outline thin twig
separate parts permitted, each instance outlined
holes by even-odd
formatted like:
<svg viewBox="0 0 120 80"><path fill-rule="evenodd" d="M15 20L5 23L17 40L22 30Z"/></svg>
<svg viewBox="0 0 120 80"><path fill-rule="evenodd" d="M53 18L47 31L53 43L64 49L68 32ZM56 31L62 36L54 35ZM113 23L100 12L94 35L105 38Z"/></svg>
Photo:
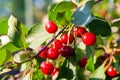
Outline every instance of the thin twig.
<svg viewBox="0 0 120 80"><path fill-rule="evenodd" d="M120 18L119 18L112 20L111 23L114 23L120 21Z"/></svg>
<svg viewBox="0 0 120 80"><path fill-rule="evenodd" d="M94 4L96 4L104 0L95 0Z"/></svg>
<svg viewBox="0 0 120 80"><path fill-rule="evenodd" d="M65 25L52 39L40 50L39 49L38 53L26 60L19 63L17 63L19 65L32 60L32 59L37 58L40 53L52 42L55 40L53 39L55 39L63 32L66 27ZM8 65L10 66L7 67L9 67L15 64L16 63L12 63ZM6 66L5 64L3 67ZM2 71L1 69L0 71ZM6 71L6 73L7 73L7 72ZM3 74L4 74L4 73L3 72ZM1 75L1 74L0 73L0 75Z"/></svg>

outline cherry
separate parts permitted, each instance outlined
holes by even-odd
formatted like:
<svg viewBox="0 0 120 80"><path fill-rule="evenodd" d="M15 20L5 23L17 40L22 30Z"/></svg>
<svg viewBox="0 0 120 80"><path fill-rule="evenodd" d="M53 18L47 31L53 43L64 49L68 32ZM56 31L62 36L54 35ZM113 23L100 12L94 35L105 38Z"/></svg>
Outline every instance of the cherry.
<svg viewBox="0 0 120 80"><path fill-rule="evenodd" d="M72 34L78 36L76 37L81 37L86 31L86 29L82 27L74 27L72 30Z"/></svg>
<svg viewBox="0 0 120 80"><path fill-rule="evenodd" d="M96 41L96 35L91 32L87 32L82 35L82 39L83 43L87 46L89 46L93 45Z"/></svg>
<svg viewBox="0 0 120 80"><path fill-rule="evenodd" d="M61 37L62 42L65 44L67 44L69 42L70 45L74 40L74 36L72 34L68 35L67 33L64 33Z"/></svg>
<svg viewBox="0 0 120 80"><path fill-rule="evenodd" d="M109 57L109 54L105 53L104 53L99 57L103 60L104 60Z"/></svg>
<svg viewBox="0 0 120 80"><path fill-rule="evenodd" d="M61 56L66 57L70 57L73 53L73 48L70 46L62 46L60 50L60 52Z"/></svg>
<svg viewBox="0 0 120 80"><path fill-rule="evenodd" d="M63 45L61 40L57 39L55 39L52 44L52 48L59 49L63 46L61 45Z"/></svg>
<svg viewBox="0 0 120 80"><path fill-rule="evenodd" d="M40 68L44 75L45 74L49 75L53 72L54 68L54 67L52 63L44 61L44 62L41 63Z"/></svg>
<svg viewBox="0 0 120 80"><path fill-rule="evenodd" d="M40 57L45 59L46 57L47 59L47 53L49 48L47 47L40 53L39 54ZM44 46L43 45L39 47L38 51L42 49Z"/></svg>
<svg viewBox="0 0 120 80"><path fill-rule="evenodd" d="M80 67L84 68L87 63L88 58L86 57L82 57L84 58L80 59L78 63Z"/></svg>
<svg viewBox="0 0 120 80"><path fill-rule="evenodd" d="M116 69L111 66L110 65L107 69L107 71L106 71L108 76L113 77L114 77L118 74L117 73Z"/></svg>
<svg viewBox="0 0 120 80"><path fill-rule="evenodd" d="M58 29L57 25L52 21L48 21L45 27L46 31L49 33L55 33Z"/></svg>
<svg viewBox="0 0 120 80"><path fill-rule="evenodd" d="M58 58L59 54L58 50L54 48L50 48L48 51L48 55L47 53L48 58L54 60Z"/></svg>
<svg viewBox="0 0 120 80"><path fill-rule="evenodd" d="M59 68L55 67L54 68L54 69L51 75L52 76L53 76L57 73L59 72Z"/></svg>

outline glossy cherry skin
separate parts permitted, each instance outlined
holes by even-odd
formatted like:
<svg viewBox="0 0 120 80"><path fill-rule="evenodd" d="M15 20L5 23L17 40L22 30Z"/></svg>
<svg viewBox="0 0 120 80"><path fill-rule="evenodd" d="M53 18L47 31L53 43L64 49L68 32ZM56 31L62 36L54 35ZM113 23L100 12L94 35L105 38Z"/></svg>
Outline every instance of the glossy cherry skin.
<svg viewBox="0 0 120 80"><path fill-rule="evenodd" d="M58 30L58 26L52 21L48 21L45 26L46 31L51 34L56 32Z"/></svg>
<svg viewBox="0 0 120 80"><path fill-rule="evenodd" d="M111 66L110 65L107 69L107 71L106 71L108 76L113 77L114 77L118 74L117 73L116 69Z"/></svg>
<svg viewBox="0 0 120 80"><path fill-rule="evenodd" d="M60 52L61 56L66 57L70 57L73 53L73 48L70 46L62 46L60 50Z"/></svg>
<svg viewBox="0 0 120 80"><path fill-rule="evenodd" d="M49 75L53 72L54 68L53 64L49 62L43 61L45 62L42 62L40 66L40 70L41 70L43 74Z"/></svg>
<svg viewBox="0 0 120 80"><path fill-rule="evenodd" d="M91 46L91 45L95 44L96 40L96 35L91 32L87 32L82 35L82 39L83 43L87 46Z"/></svg>
<svg viewBox="0 0 120 80"><path fill-rule="evenodd" d="M39 56L44 59L47 58L47 53L49 48L47 46L40 54L39 52ZM44 46L43 45L39 47L38 51L42 49Z"/></svg>
<svg viewBox="0 0 120 80"><path fill-rule="evenodd" d="M64 33L61 37L62 42L65 44L67 44L69 42L70 45L74 40L74 36L72 34L68 35L67 33Z"/></svg>
<svg viewBox="0 0 120 80"><path fill-rule="evenodd" d="M50 48L48 51L48 54L47 55L49 59L53 60L57 59L59 55L59 51L58 50L54 48Z"/></svg>
<svg viewBox="0 0 120 80"><path fill-rule="evenodd" d="M78 37L81 37L86 31L86 29L82 27L74 27L72 30L72 34Z"/></svg>
<svg viewBox="0 0 120 80"><path fill-rule="evenodd" d="M51 75L52 76L53 76L57 73L59 72L59 68L55 67L54 68L54 69Z"/></svg>
<svg viewBox="0 0 120 80"><path fill-rule="evenodd" d="M78 63L80 67L84 68L87 63L88 58L86 57L82 57L84 58L80 59Z"/></svg>
<svg viewBox="0 0 120 80"><path fill-rule="evenodd" d="M59 50L62 46L63 44L61 40L57 39L55 39L52 44L52 48L58 49Z"/></svg>

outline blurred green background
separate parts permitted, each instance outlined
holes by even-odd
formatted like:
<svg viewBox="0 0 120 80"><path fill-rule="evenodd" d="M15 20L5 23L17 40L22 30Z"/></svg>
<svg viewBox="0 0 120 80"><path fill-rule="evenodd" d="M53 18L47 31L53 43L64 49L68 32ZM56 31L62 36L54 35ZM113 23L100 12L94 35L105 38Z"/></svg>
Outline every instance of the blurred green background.
<svg viewBox="0 0 120 80"><path fill-rule="evenodd" d="M0 20L1 20L5 18L10 18L8 17L12 14L13 15L21 21L28 26L28 27L37 22L41 22L44 21L45 17L47 13L47 11L49 7L49 5L53 3L53 2L64 1L62 0L0 0ZM104 0L98 4L92 9L93 13L97 16L102 17L106 19L111 21L112 20L120 17L120 0ZM75 1L77 2L84 1L82 0L71 0L75 2ZM68 0L63 0L66 1L70 1ZM118 22L117 25L119 25Z"/></svg>

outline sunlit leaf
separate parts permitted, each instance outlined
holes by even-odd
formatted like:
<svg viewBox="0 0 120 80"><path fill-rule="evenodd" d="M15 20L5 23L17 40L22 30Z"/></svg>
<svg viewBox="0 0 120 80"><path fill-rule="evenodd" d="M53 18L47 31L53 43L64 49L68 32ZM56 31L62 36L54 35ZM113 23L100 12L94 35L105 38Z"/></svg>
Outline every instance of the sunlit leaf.
<svg viewBox="0 0 120 80"><path fill-rule="evenodd" d="M32 26L28 33L27 40L26 40L30 47L34 49L36 49L37 48L49 38L53 35L50 35L50 34L46 32L45 28L40 24L36 24Z"/></svg>
<svg viewBox="0 0 120 80"><path fill-rule="evenodd" d="M10 52L5 49L0 49L0 66L1 66L6 63L12 60L12 54L10 54Z"/></svg>
<svg viewBox="0 0 120 80"><path fill-rule="evenodd" d="M25 32L26 28L23 26L21 26L21 22L16 19L16 18L11 15L8 21L9 28L8 29L8 36L11 41L15 46L20 47L25 47L26 46L25 39Z"/></svg>
<svg viewBox="0 0 120 80"><path fill-rule="evenodd" d="M106 78L105 74L104 65L102 65L96 69L91 76L90 80L105 80L105 76Z"/></svg>
<svg viewBox="0 0 120 80"><path fill-rule="evenodd" d="M86 69L92 72L95 70L94 67L94 60L92 55L91 55L87 62L86 67Z"/></svg>
<svg viewBox="0 0 120 80"><path fill-rule="evenodd" d="M3 19L5 20L1 20L0 23L0 35L6 35L8 31L8 19Z"/></svg>
<svg viewBox="0 0 120 80"><path fill-rule="evenodd" d="M63 2L58 3L54 9L55 12L60 12L60 13L68 11L77 7L77 5L75 3L67 1L63 1Z"/></svg>

